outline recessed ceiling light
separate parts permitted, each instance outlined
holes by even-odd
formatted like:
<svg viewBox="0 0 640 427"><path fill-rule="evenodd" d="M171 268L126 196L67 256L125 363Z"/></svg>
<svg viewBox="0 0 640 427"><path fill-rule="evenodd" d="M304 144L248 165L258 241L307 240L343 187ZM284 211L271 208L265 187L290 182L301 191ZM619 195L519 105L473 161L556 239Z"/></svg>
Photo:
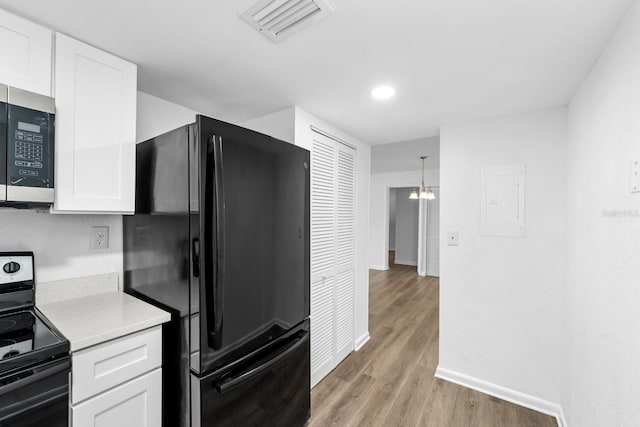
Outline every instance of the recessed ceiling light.
<svg viewBox="0 0 640 427"><path fill-rule="evenodd" d="M395 88L394 88L390 86L380 86L375 88L371 91L372 98L373 97L376 99L385 100L383 99L388 99L394 96L396 92Z"/></svg>

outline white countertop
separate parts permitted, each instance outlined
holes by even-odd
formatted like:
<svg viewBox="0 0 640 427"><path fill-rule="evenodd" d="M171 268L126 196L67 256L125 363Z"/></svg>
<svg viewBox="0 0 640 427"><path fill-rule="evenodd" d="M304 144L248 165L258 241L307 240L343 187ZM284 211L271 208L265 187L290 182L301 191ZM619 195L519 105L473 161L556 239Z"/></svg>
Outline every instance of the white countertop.
<svg viewBox="0 0 640 427"><path fill-rule="evenodd" d="M149 328L169 321L171 317L169 313L127 294L116 291L90 295L38 305L36 306L70 342L71 351L79 350Z"/></svg>

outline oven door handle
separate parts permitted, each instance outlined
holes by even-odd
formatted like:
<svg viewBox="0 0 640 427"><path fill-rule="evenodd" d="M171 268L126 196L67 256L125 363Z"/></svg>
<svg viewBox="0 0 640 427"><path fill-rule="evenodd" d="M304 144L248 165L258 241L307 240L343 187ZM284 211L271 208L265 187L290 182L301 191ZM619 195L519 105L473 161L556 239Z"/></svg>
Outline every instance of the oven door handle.
<svg viewBox="0 0 640 427"><path fill-rule="evenodd" d="M21 414L32 411L37 411L42 407L60 399L68 406L68 392L69 394L68 375L71 366L69 357L64 358L2 377L0 379L3 384L0 388L0 425L4 425L3 422L13 420ZM47 378L59 377L48 384ZM19 399L15 396L23 396Z"/></svg>
<svg viewBox="0 0 640 427"><path fill-rule="evenodd" d="M10 393L15 390L59 373L63 371L70 371L71 364L68 358L66 358L61 361L59 360L18 372L5 377L0 378L3 384L1 391L2 394Z"/></svg>

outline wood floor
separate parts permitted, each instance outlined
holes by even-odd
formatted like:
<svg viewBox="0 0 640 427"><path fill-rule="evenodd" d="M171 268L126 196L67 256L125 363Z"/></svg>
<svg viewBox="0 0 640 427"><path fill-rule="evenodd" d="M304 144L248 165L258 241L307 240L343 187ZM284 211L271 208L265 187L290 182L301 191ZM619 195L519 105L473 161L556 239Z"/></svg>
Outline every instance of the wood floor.
<svg viewBox="0 0 640 427"><path fill-rule="evenodd" d="M437 278L417 276L415 267L393 265L390 271L370 271L370 315L369 326L371 339L360 351L354 352L312 390L312 412L308 427L331 426L483 426L558 426L553 418L433 377L438 361L439 284Z"/></svg>

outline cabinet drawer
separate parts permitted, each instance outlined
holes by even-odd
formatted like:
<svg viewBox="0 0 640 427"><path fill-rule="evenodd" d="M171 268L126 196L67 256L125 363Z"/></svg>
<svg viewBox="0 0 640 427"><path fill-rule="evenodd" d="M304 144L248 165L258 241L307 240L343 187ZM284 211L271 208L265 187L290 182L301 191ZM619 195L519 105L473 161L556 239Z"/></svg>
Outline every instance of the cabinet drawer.
<svg viewBox="0 0 640 427"><path fill-rule="evenodd" d="M162 343L161 325L153 328L115 340L84 350L72 354L72 375L71 402L75 404L95 395L103 391L116 386L161 366L162 362Z"/></svg>
<svg viewBox="0 0 640 427"><path fill-rule="evenodd" d="M161 368L115 388L77 405L72 405L71 409L72 427L80 427L114 426L121 427L157 427L161 425L162 386Z"/></svg>

